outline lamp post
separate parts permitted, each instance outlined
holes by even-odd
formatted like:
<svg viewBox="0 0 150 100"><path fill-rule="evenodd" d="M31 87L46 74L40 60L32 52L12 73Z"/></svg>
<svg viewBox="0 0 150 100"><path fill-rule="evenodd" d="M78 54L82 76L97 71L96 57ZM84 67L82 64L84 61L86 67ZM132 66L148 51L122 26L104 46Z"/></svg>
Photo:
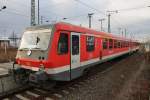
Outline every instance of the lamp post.
<svg viewBox="0 0 150 100"><path fill-rule="evenodd" d="M8 7L4 6L3 5L2 9L6 9Z"/></svg>
<svg viewBox="0 0 150 100"><path fill-rule="evenodd" d="M65 17L64 16L63 20L69 19Z"/></svg>
<svg viewBox="0 0 150 100"><path fill-rule="evenodd" d="M89 21L89 28L91 28L91 21L92 15L95 13L88 13Z"/></svg>
<svg viewBox="0 0 150 100"><path fill-rule="evenodd" d="M101 31L103 31L103 22L105 19L104 18L102 19L97 20L100 21L101 25Z"/></svg>
<svg viewBox="0 0 150 100"><path fill-rule="evenodd" d="M7 8L6 6L3 6L0 10L1 11Z"/></svg>
<svg viewBox="0 0 150 100"><path fill-rule="evenodd" d="M35 11L35 0L31 0L31 26L35 26L36 25L36 21L35 18L36 20L35 16L36 18Z"/></svg>
<svg viewBox="0 0 150 100"><path fill-rule="evenodd" d="M108 33L111 33L111 29L110 20L111 15L115 13L118 13L118 10L114 10L116 11L107 11L108 13Z"/></svg>
<svg viewBox="0 0 150 100"><path fill-rule="evenodd" d="M39 0L38 1L38 26L40 23L40 8L39 5L40 7L39 2L40 4Z"/></svg>

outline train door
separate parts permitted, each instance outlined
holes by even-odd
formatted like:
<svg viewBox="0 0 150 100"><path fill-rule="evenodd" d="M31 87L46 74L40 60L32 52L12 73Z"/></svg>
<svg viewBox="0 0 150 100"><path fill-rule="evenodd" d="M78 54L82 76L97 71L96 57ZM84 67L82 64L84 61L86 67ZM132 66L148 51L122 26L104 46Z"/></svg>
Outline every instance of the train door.
<svg viewBox="0 0 150 100"><path fill-rule="evenodd" d="M70 38L71 42L70 44L71 44L70 48L71 47L70 51L71 49L71 58L70 73L70 80L76 78L78 74L77 68L81 67L80 66L80 33L78 33L72 32L71 35L71 40Z"/></svg>
<svg viewBox="0 0 150 100"><path fill-rule="evenodd" d="M102 57L102 53L103 49L102 51L103 47L102 48L103 44L103 41L104 40L100 39L100 46L99 57L101 61Z"/></svg>

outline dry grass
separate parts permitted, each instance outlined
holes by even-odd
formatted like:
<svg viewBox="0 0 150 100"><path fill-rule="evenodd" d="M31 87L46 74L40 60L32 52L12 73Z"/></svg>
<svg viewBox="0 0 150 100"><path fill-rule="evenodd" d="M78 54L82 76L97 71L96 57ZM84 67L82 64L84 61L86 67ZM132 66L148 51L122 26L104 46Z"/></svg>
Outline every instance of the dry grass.
<svg viewBox="0 0 150 100"><path fill-rule="evenodd" d="M7 48L7 52L6 53L4 48L0 48L0 63L8 62L13 61L15 60L17 49L15 48Z"/></svg>
<svg viewBox="0 0 150 100"><path fill-rule="evenodd" d="M148 63L149 61L150 63L150 52L146 52L144 53L145 59Z"/></svg>

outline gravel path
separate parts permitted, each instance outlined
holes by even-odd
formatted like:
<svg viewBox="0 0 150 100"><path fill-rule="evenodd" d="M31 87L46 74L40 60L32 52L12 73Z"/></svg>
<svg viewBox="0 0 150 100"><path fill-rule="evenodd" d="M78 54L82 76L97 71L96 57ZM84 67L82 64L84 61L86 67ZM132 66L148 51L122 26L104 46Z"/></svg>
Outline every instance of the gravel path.
<svg viewBox="0 0 150 100"><path fill-rule="evenodd" d="M132 86L131 84L134 83L135 85L135 80L136 80L138 75L139 77L144 68L144 56L141 55L143 54L136 53L120 61L113 65L112 69L107 71L103 73L99 73L91 77L90 80L85 80L86 84L80 85L80 87L74 90L68 95L63 98L63 100L125 100L129 99L133 100L133 97L132 99L130 98L131 96L129 91ZM137 100L144 100L142 99L134 99Z"/></svg>

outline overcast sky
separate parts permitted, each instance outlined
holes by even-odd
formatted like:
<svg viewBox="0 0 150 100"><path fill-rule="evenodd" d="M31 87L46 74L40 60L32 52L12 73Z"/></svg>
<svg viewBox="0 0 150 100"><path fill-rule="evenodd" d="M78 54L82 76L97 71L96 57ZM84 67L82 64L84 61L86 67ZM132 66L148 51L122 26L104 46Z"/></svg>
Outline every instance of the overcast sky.
<svg viewBox="0 0 150 100"><path fill-rule="evenodd" d="M129 34L133 33L132 37L134 37L137 39L142 39L142 38L150 36L150 7L146 7L150 5L150 0L40 0L40 16L43 16L43 23L46 24L48 19L50 23L54 21L63 21L74 24L79 25L83 25L81 26L88 27L88 13L94 13L93 17L92 18L92 28L98 30L100 30L100 23L97 19L105 18L104 24L103 26L105 30L106 32L107 30L107 11L110 10L119 10L119 13L113 14L112 13L111 20L111 29L113 34L119 34L118 28L127 29L128 37L130 36ZM30 26L30 8L31 0L1 0L0 3L0 7L1 7L6 4L7 8L1 11L0 12L0 36L10 36L14 30L19 36L20 36L26 27ZM62 20L64 17L69 19L65 20Z"/></svg>

